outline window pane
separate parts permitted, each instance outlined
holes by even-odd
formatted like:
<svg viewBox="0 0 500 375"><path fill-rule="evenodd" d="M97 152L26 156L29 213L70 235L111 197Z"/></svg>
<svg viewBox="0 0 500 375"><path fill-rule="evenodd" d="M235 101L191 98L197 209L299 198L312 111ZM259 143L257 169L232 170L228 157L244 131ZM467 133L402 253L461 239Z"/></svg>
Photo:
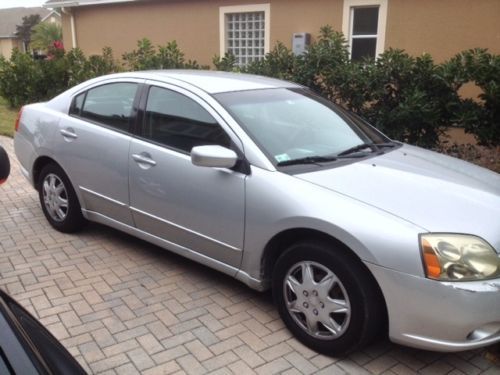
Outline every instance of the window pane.
<svg viewBox="0 0 500 375"><path fill-rule="evenodd" d="M264 26L265 12L245 12L247 13L226 14L226 33L227 37L226 41L227 51L230 52L229 47L234 46L250 47L253 46L264 46L265 35ZM244 48L238 51L232 51L235 54L237 65L242 66L249 62L264 57L264 53L259 50L259 55L253 55L253 49ZM230 20L236 20L231 23Z"/></svg>
<svg viewBox="0 0 500 375"><path fill-rule="evenodd" d="M377 33L378 17L379 7L371 7L367 8L363 7L364 8L354 8L353 33L353 35L376 35Z"/></svg>
<svg viewBox="0 0 500 375"><path fill-rule="evenodd" d="M128 132L131 119L131 113L134 99L137 87L136 83L115 83L101 86L92 89L88 91L81 114L82 117Z"/></svg>
<svg viewBox="0 0 500 375"><path fill-rule="evenodd" d="M152 87L149 93L146 111L146 119L144 129L142 130L143 136L154 141L173 148L190 153L193 146L206 145L220 145L226 147L230 147L230 140L228 136L216 121L206 110L193 100L185 96L170 90L154 87Z"/></svg>
<svg viewBox="0 0 500 375"><path fill-rule="evenodd" d="M357 38L352 40L351 53L351 59L354 61L358 61L367 57L375 59L376 55L376 44L377 38Z"/></svg>

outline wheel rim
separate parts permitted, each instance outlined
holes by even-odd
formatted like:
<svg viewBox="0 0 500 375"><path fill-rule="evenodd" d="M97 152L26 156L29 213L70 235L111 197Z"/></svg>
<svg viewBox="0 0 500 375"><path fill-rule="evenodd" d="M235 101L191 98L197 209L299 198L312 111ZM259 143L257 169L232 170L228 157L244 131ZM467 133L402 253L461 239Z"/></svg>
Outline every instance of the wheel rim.
<svg viewBox="0 0 500 375"><path fill-rule="evenodd" d="M318 263L310 261L301 261L290 268L284 279L283 290L287 309L294 321L308 334L318 339L331 340L340 337L346 330L349 325L351 310L349 299L346 291L342 283L330 269Z"/></svg>
<svg viewBox="0 0 500 375"><path fill-rule="evenodd" d="M45 207L50 217L57 222L62 222L66 217L68 213L68 195L63 181L55 174L48 174L43 181L43 199Z"/></svg>

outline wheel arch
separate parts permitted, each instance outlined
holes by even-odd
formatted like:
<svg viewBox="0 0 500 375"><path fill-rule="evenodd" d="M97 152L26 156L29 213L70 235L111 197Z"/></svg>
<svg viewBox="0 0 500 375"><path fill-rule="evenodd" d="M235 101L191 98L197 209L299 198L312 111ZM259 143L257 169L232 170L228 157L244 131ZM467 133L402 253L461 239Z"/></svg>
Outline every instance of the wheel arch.
<svg viewBox="0 0 500 375"><path fill-rule="evenodd" d="M366 272L377 287L378 292L384 307L385 316L386 322L388 322L387 303L383 292L376 278L364 263L357 253L344 243L337 238L331 235L316 229L304 228L290 228L282 231L278 233L269 240L264 249L261 261L261 280L271 280L274 266L279 257L294 243L308 241L318 241L327 244L338 251L344 252L346 256L350 257L356 260Z"/></svg>
<svg viewBox="0 0 500 375"><path fill-rule="evenodd" d="M49 156L43 155L37 158L33 163L32 174L33 185L37 191L39 187L38 185L39 183L40 174L44 167L49 164L54 164L61 168L68 178L74 190L78 200L81 207L84 208L84 202L80 194L80 192L74 185L69 175L62 165L53 158Z"/></svg>
<svg viewBox="0 0 500 375"><path fill-rule="evenodd" d="M40 156L34 161L32 170L33 182L35 189L38 189L39 185L39 182L40 174L42 170L46 165L51 164L55 164L62 168L60 164L58 163L52 158L48 156Z"/></svg>

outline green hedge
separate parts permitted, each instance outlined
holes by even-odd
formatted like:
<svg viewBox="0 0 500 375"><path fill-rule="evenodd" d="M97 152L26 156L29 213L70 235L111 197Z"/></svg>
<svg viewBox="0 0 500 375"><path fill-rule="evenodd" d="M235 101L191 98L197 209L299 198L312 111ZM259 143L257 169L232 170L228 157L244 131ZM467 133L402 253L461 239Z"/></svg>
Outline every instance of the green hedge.
<svg viewBox="0 0 500 375"><path fill-rule="evenodd" d="M233 55L214 56L213 63L217 70L252 73L293 81L309 87L335 102L361 115L392 138L426 147L436 147L444 130L451 126L461 126L476 136L480 144L491 146L500 145L500 56L490 54L487 50L479 49L464 51L442 64L435 64L431 56L426 54L416 57L411 56L401 50L388 49L374 61L350 62L346 40L342 34L327 26L321 29L318 38L303 55L295 56L289 48L279 43L261 60L239 68ZM186 60L175 40L163 46L155 46L146 38L138 42L136 49L123 55L120 61L115 60L110 48L105 48L102 54L86 57L78 48L68 52L58 51L48 60L34 60L28 55L15 51L10 60L0 59L0 95L6 98L14 108L26 103L46 100L74 85L96 76L126 70L169 69L209 69L209 66L200 66L196 61ZM482 90L477 100L465 99L459 95L460 89L470 81Z"/></svg>

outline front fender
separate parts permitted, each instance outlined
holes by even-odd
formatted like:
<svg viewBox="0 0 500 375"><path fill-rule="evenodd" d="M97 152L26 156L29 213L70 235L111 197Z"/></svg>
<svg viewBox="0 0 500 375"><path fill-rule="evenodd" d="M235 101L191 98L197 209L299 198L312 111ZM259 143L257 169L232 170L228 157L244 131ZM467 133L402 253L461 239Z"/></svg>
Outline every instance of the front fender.
<svg viewBox="0 0 500 375"><path fill-rule="evenodd" d="M418 244L418 234L426 231L422 228L377 208L286 174L256 168L252 168L252 174L247 178L246 195L245 239L241 270L256 280L262 276L261 262L266 246L272 238L281 232L300 228L318 231L336 239L346 245L363 261L378 265L417 276L424 276Z"/></svg>

